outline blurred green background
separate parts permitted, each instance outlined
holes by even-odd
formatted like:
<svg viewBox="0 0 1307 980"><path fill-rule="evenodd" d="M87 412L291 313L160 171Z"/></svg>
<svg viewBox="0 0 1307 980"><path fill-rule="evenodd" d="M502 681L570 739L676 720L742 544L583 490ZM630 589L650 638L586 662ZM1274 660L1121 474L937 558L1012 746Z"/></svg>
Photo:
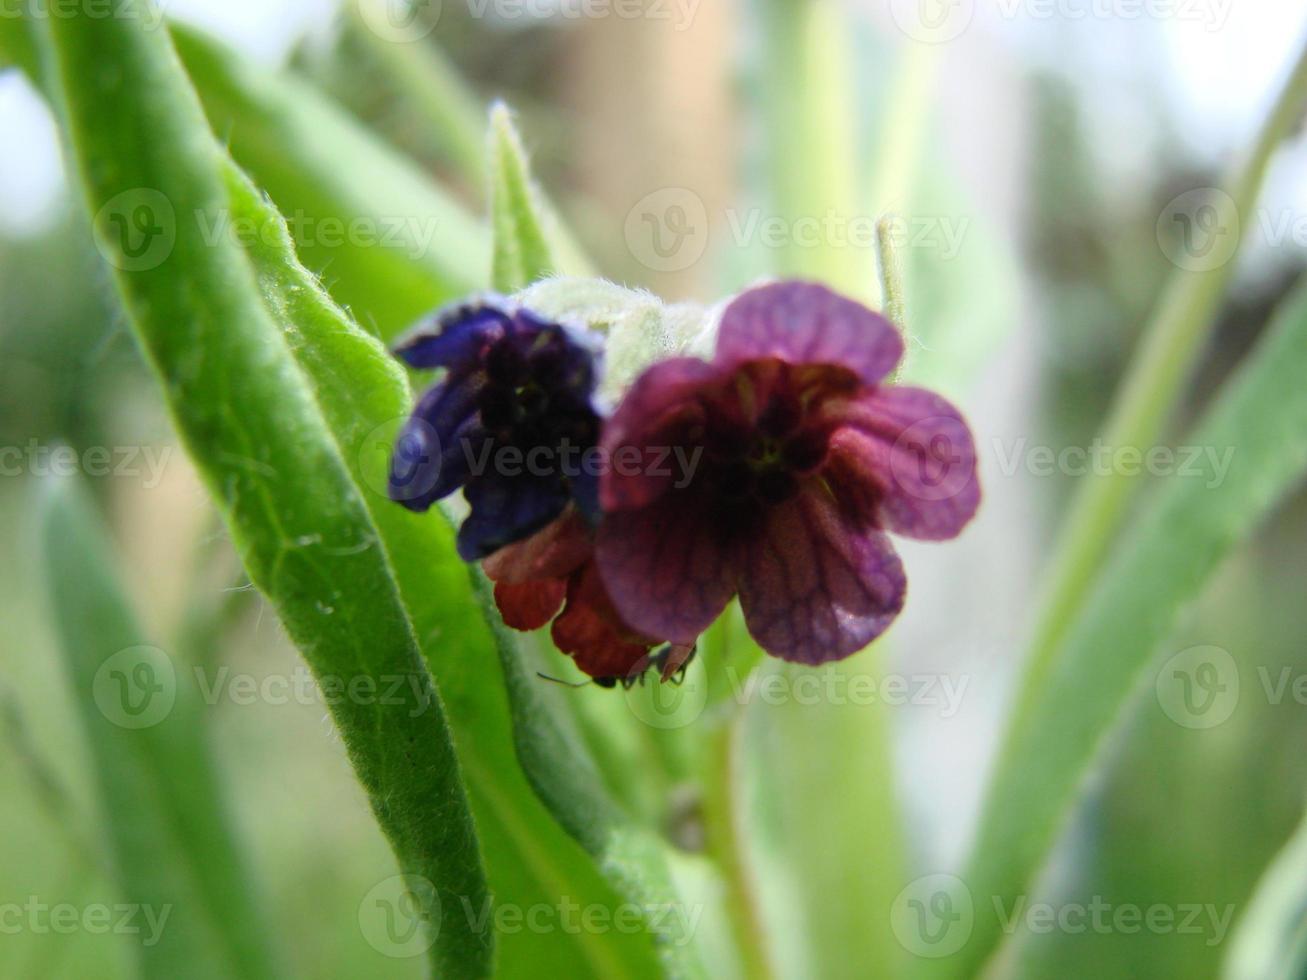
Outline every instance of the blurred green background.
<svg viewBox="0 0 1307 980"><path fill-rule="evenodd" d="M939 386L967 409L981 448L987 499L981 518L954 550L905 546L914 597L890 639L891 671L949 678L965 692L955 712L935 704L891 706L899 797L906 807L911 869L925 874L961 860L1059 516L1077 474L1026 465L1028 448L1090 446L1141 328L1174 266L1174 231L1163 220L1178 194L1213 184L1249 141L1307 24L1307 13L1273 1L1193 4L1188 15L1128 17L1076 3L972 9L956 36L916 37L899 4L840 4L847 25L848 115L830 121L873 202L866 213L836 215L847 225L894 210L907 218L905 256L913 378ZM747 222L775 213L782 146L764 136L762 119L788 111L768 19L786 5L723 0L658 5L667 16L571 16L568 2L513 16L479 16L477 3L443 0L420 69L453 71L467 81L463 99L432 105L421 79L384 60L356 14L327 2L198 0L168 5L170 15L212 31L262 70L294 72L480 210L485 196L477 175L483 103L500 96L517 108L538 177L603 275L676 299L717 300L768 270L770 245ZM65 182L54 129L42 102L17 71L0 70L0 447L10 449L0 481L0 595L4 595L0 655L0 902L113 902L86 755L58 659L31 516L51 446L106 447L131 473L86 476L110 517L134 599L152 632L235 674L293 678L305 670L260 597L247 590L205 494L173 437ZM1152 689L1141 689L1061 852L1048 893L1065 901L1244 907L1255 882L1299 818L1307 781L1307 705L1267 689L1307 671L1307 497L1300 491L1208 587L1168 646L1216 645L1234 657L1243 688L1226 722L1197 730L1175 722ZM296 977L417 976L418 963L379 956L358 929L357 906L392 860L320 703L221 700L206 711L213 746L282 954ZM1254 341L1307 258L1307 151L1297 138L1277 157L1227 301L1176 430L1196 414ZM1208 935L1093 933L1024 936L1013 971L1032 977L1215 977L1225 950ZM0 977L120 976L129 966L122 936L0 934ZM703 207L688 261L661 262L631 223L643 201L669 192ZM874 254L865 242L835 246L845 284L865 276L867 297L876 297ZM875 873L835 855L770 913L795 900L813 909L828 875ZM811 736L815 783L841 794L840 748ZM333 287L333 248L305 242L304 259ZM369 326L367 288L342 280L343 300ZM284 188L267 187L284 211L330 207L294 199L293 173ZM758 817L773 835L795 832L780 804ZM798 174L803 192L819 203L822 174ZM196 623L222 623L214 649ZM244 133L239 120L229 135L239 161Z"/></svg>

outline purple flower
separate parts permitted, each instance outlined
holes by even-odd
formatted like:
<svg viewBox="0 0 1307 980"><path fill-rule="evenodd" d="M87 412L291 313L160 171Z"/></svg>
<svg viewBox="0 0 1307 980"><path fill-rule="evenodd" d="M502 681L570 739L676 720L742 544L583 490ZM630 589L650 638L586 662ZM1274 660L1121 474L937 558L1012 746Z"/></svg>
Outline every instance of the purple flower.
<svg viewBox="0 0 1307 980"><path fill-rule="evenodd" d="M629 445L648 453L679 449L699 463L687 486L658 472L605 471L599 489L604 515L597 532L595 558L616 610L636 631L691 644L738 592L749 631L766 651L787 660L816 665L852 654L881 634L902 610L907 586L902 565L885 531L930 541L955 537L975 513L980 497L974 444L966 423L952 405L930 391L881 383L904 354L900 335L884 317L815 283L781 282L743 292L725 310L712 362L682 357L655 364L640 376L605 427L600 446L610 455Z"/></svg>
<svg viewBox="0 0 1307 980"><path fill-rule="evenodd" d="M597 480L566 462L596 443L601 422L592 402L596 382L595 349L588 334L545 320L499 297L492 296L439 312L400 341L394 353L416 369L446 369L443 378L422 396L398 437L391 461L388 496L412 510L423 511L461 486L471 511L456 535L459 554L465 561L478 561L506 545L524 539L554 520L574 498L584 514L596 513Z"/></svg>

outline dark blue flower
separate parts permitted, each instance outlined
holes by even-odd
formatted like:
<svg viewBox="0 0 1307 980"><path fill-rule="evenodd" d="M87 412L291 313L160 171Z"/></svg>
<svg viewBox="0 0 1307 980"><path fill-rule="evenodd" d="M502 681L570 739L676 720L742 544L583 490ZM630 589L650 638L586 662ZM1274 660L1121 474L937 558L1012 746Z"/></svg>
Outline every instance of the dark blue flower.
<svg viewBox="0 0 1307 980"><path fill-rule="evenodd" d="M596 445L601 421L594 407L597 348L589 334L539 317L501 297L489 296L441 311L400 340L394 353L415 369L444 369L444 377L423 395L399 435L391 461L389 496L414 511L423 511L461 486L471 510L456 538L463 560L478 561L504 546L527 537L557 518L573 499L585 514L593 515L597 507L596 479L580 465L585 451Z"/></svg>

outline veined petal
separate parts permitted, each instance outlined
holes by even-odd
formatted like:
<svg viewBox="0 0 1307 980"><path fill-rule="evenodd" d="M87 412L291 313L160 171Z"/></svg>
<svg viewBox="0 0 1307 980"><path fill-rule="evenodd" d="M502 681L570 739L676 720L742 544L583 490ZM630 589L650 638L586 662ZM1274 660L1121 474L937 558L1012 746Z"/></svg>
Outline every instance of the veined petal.
<svg viewBox="0 0 1307 980"><path fill-rule="evenodd" d="M467 479L471 459L475 458L486 437L479 425L476 400L479 387L475 377L451 377L425 392L400 432L391 459L388 488L390 498L415 511L425 511L436 501L451 493Z"/></svg>
<svg viewBox="0 0 1307 980"><path fill-rule="evenodd" d="M551 631L552 639L559 650L572 656L580 669L590 676L624 678L646 658L652 643L625 627L613 606L594 563L590 563L569 579L567 590L567 604L562 614L555 619Z"/></svg>
<svg viewBox="0 0 1307 980"><path fill-rule="evenodd" d="M854 373L864 384L875 385L893 369L905 352L901 335L885 317L817 283L786 281L757 287L740 294L725 310L719 330L714 363L731 369L744 362L772 358L793 364L835 364Z"/></svg>
<svg viewBox="0 0 1307 980"><path fill-rule="evenodd" d="M472 510L459 529L456 540L458 553L466 561L479 561L507 545L533 534L560 515L568 503L568 493L565 483L560 478L504 477L495 474L472 479L465 485L464 494Z"/></svg>
<svg viewBox="0 0 1307 980"><path fill-rule="evenodd" d="M671 453L676 447L685 445L687 431L704 422L705 410L700 396L724 375L719 369L697 358L672 358L653 365L639 377L604 427L600 443L607 466L600 482L600 501L606 512L644 507L666 492L679 476L671 467L643 466L649 461L648 450ZM623 465L626 458L632 459L633 466Z"/></svg>
<svg viewBox="0 0 1307 980"><path fill-rule="evenodd" d="M488 295L436 311L398 339L393 348L394 354L412 367L419 369L451 368L456 370L474 365L488 344L504 336L511 324L511 316L506 311L506 301L497 296Z"/></svg>
<svg viewBox="0 0 1307 980"><path fill-rule="evenodd" d="M843 658L863 648L882 633L902 610L907 584L899 557L883 532L846 520L836 502L815 485L783 504L771 508L761 533L745 542L740 581L740 602L750 633L768 653L790 661L814 665Z"/></svg>
<svg viewBox="0 0 1307 980"><path fill-rule="evenodd" d="M530 537L500 549L484 561L483 568L488 577L498 583L513 584L526 584L543 580L565 578L591 558L593 553L592 533L583 518L572 508L568 508L560 517Z"/></svg>
<svg viewBox="0 0 1307 980"><path fill-rule="evenodd" d="M521 631L529 631L541 628L552 620L563 604L567 589L566 579L551 579L520 584L496 583L494 590L494 598L505 624L511 628Z"/></svg>
<svg viewBox="0 0 1307 980"><path fill-rule="evenodd" d="M831 488L850 513L871 513L876 524L896 533L923 540L945 540L957 536L974 515L981 500L975 446L970 430L958 410L943 398L923 389L895 386L876 389L840 406L835 414L824 474Z"/></svg>
<svg viewBox="0 0 1307 980"><path fill-rule="evenodd" d="M621 618L640 633L680 644L692 644L723 610L737 589L735 546L723 536L701 499L691 491L677 491L638 511L620 511L606 515L596 534L596 560L606 588Z"/></svg>

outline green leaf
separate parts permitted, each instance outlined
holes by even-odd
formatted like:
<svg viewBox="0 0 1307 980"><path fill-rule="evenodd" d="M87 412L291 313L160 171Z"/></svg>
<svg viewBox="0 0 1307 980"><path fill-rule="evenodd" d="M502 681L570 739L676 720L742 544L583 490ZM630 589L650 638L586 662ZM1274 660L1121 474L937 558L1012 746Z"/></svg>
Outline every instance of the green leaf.
<svg viewBox="0 0 1307 980"><path fill-rule="evenodd" d="M92 760L116 877L124 900L147 909L161 924L156 935L146 935L135 945L140 974L146 977L275 977L265 923L246 878L244 860L234 840L203 729L201 692L192 671L157 647L135 617L119 583L107 537L88 495L70 477L50 484L42 515L42 537L51 610L59 631L66 668Z"/></svg>
<svg viewBox="0 0 1307 980"><path fill-rule="evenodd" d="M266 304L294 329L294 354L342 447L389 558L422 652L436 676L469 790L495 899L524 909L570 901L586 907L615 909L623 899L604 881L587 855L565 834L530 788L515 757L506 695L493 670L498 650L463 563L456 557L451 526L437 514L417 515L393 503L385 492L390 447L411 401L393 360L352 324L303 267L292 260L290 235L279 215L234 167L227 166L227 184L234 216L257 230L247 245ZM507 932L499 938L499 969L510 976L528 970L607 977L656 975L656 962L648 935L580 930L569 943L561 935L521 930Z"/></svg>
<svg viewBox="0 0 1307 980"><path fill-rule="evenodd" d="M108 17L83 13L42 21L72 160L137 338L163 385L175 424L224 514L251 579L271 600L321 684L360 683L395 696L332 698L335 724L403 872L430 882L444 915L437 930L427 929L433 969L441 977L484 976L490 969L493 937L458 912L464 902L482 908L487 894L477 842L443 712L423 662L390 563L328 413L291 353L302 341L301 324L276 321L282 311L266 306L248 257L231 237L211 233L230 212L223 159L165 33L145 31L113 1ZM356 330L342 340L373 357L337 369L366 375L387 360L379 346ZM393 385L402 392L402 375L394 368Z"/></svg>
<svg viewBox="0 0 1307 980"><path fill-rule="evenodd" d="M386 6L392 0L357 0L346 5L341 14L340 33L329 53L304 52L309 75L343 104L351 106L365 123L375 118L378 100L383 100L385 121L376 127L397 137L403 127L406 147L416 142L421 149L430 148L438 159L449 164L470 188L481 184L484 171L484 105L438 45L420 37L409 40L378 30L373 26L391 16Z"/></svg>
<svg viewBox="0 0 1307 980"><path fill-rule="evenodd" d="M399 155L304 80L252 66L220 44L191 28L176 27L172 34L215 133L223 139L235 159L273 199L290 224L303 262L324 278L334 298L383 338L391 337L433 308L483 286L491 249L485 227L408 160Z"/></svg>
<svg viewBox="0 0 1307 980"><path fill-rule="evenodd" d="M1267 870L1241 919L1226 961L1223 976L1226 980L1294 980L1307 974L1307 819L1303 820L1296 832Z"/></svg>
<svg viewBox="0 0 1307 980"><path fill-rule="evenodd" d="M507 107L500 103L493 106L490 115L490 192L493 232L492 286L500 292L511 293L551 274L588 275L588 265L565 232L542 194L532 181L526 154Z"/></svg>
<svg viewBox="0 0 1307 980"><path fill-rule="evenodd" d="M526 669L516 638L501 622L491 595L490 584L479 570L472 572L479 587L486 617L496 637L513 720L513 739L518 759L536 793L567 832L598 862L603 873L627 900L649 913L665 908L677 914L662 921L654 936L668 975L677 976L702 976L702 968L691 945L694 930L683 917L694 911L678 899L669 867L670 847L655 833L626 813L609 792L595 763L571 720L547 697L538 677Z"/></svg>
<svg viewBox="0 0 1307 980"><path fill-rule="evenodd" d="M1088 778L1132 688L1184 605L1195 597L1220 560L1249 535L1307 469L1307 388L1301 381L1307 366L1307 287L1301 287L1281 309L1269 331L1186 443L1214 449L1217 456L1232 448L1231 466L1222 480L1211 458L1202 460L1200 476L1171 477L1127 537L1070 633L1041 698L1033 704L1027 723L1012 732L993 779L966 883L975 897L975 930L969 942L947 965L949 974L972 976L1000 937L992 901L999 899L1009 908L1015 895L1026 893L1072 814L1082 781Z"/></svg>
<svg viewBox="0 0 1307 980"><path fill-rule="evenodd" d="M1156 444L1211 331L1215 328L1219 306L1237 266L1233 253L1222 262L1191 269L1177 266L1121 383L1103 431L1102 443L1115 447L1149 447ZM1061 653L1061 644L1098 580L1103 560L1122 525L1138 481L1116 470L1103 474L1091 474L1081 482L1065 517L1047 577L1048 583L1015 706L1013 728L1022 724L1042 696L1045 676ZM1262 187L1276 149L1298 127L1307 98L1307 46L1303 44L1290 73L1246 157L1241 158L1227 182L1228 191L1203 207L1218 209L1223 221L1244 219L1240 227L1246 240Z"/></svg>

